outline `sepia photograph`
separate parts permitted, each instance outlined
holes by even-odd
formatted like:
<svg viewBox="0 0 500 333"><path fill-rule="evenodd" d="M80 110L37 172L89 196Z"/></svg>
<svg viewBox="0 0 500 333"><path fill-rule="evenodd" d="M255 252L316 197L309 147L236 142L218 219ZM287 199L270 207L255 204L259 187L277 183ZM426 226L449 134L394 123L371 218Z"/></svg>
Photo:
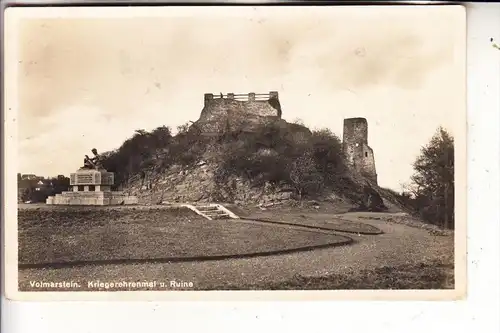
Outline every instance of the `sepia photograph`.
<svg viewBox="0 0 500 333"><path fill-rule="evenodd" d="M8 292L18 298L57 297L61 292L67 299L133 292L136 298L147 294L154 298L187 297L205 298L206 292L257 291L288 292L266 294L268 299L293 298L325 299L366 297L391 299L401 290L400 299L458 299L466 295L466 20L463 6L266 6L83 8L11 8L6 11L5 191L6 201L6 273L11 278Z"/></svg>

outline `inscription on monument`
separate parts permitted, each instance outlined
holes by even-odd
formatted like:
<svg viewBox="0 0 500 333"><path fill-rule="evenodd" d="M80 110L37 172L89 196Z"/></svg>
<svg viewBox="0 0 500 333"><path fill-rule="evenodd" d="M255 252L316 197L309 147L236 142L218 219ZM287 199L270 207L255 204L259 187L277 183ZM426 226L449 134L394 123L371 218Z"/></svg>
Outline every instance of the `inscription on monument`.
<svg viewBox="0 0 500 333"><path fill-rule="evenodd" d="M93 178L91 174L78 174L77 177L77 183L81 184L82 183L93 183Z"/></svg>

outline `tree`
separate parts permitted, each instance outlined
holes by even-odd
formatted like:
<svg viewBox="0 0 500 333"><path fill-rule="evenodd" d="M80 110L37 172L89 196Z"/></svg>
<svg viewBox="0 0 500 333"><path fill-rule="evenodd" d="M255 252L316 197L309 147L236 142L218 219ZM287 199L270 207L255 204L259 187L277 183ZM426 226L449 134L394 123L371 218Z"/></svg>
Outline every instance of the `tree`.
<svg viewBox="0 0 500 333"><path fill-rule="evenodd" d="M316 166L313 155L310 151L305 151L302 155L297 158L291 163L290 168L289 174L290 180L295 189L295 190L298 195L300 200L302 200L304 194L306 194L309 192L318 193L320 188L323 181L323 178L317 169Z"/></svg>
<svg viewBox="0 0 500 333"><path fill-rule="evenodd" d="M180 134L186 133L188 132L191 125L190 122L187 122L177 126L177 133Z"/></svg>
<svg viewBox="0 0 500 333"><path fill-rule="evenodd" d="M55 178L51 178L52 189L52 193L49 195L54 195L68 190L70 186L70 180L69 178L64 176L65 175L59 175Z"/></svg>
<svg viewBox="0 0 500 333"><path fill-rule="evenodd" d="M444 129L440 126L428 144L422 148L420 156L416 160L413 165L415 173L411 178L412 182L410 188L412 193L415 197L416 207L423 219L434 224L447 228L452 228L454 225L454 141L452 136Z"/></svg>
<svg viewBox="0 0 500 333"><path fill-rule="evenodd" d="M344 163L344 159L341 140L333 133L328 129L314 130L310 139L313 149L313 154L316 164L321 172L329 175L335 178L344 172L346 168Z"/></svg>

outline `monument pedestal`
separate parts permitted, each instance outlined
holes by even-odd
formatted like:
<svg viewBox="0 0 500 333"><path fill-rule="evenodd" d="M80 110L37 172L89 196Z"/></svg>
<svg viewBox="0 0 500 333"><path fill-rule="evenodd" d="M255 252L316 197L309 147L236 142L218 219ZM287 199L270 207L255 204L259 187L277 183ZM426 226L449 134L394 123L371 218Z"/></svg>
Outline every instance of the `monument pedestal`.
<svg viewBox="0 0 500 333"><path fill-rule="evenodd" d="M114 174L105 170L96 170L82 169L70 175L70 186L72 186L72 191L67 191L51 196L46 199L46 204L53 205L94 205L98 206L111 205L129 205L138 203L137 197L128 195L120 191L111 191L111 186L114 182Z"/></svg>

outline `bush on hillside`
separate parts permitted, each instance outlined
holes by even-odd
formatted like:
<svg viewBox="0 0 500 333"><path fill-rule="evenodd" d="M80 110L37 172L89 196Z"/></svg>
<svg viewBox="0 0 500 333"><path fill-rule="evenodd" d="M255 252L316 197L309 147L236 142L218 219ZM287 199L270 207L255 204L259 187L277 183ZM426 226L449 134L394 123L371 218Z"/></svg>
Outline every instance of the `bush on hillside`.
<svg viewBox="0 0 500 333"><path fill-rule="evenodd" d="M305 151L302 155L293 160L289 166L289 170L288 170L290 182L294 188L298 196L299 200L302 200L304 194L318 194L320 191L324 182L324 175L320 173L316 165L311 149Z"/></svg>
<svg viewBox="0 0 500 333"><path fill-rule="evenodd" d="M236 132L239 133L229 141L223 143L221 154L221 160L216 175L218 182L223 183L231 176L243 177L255 186L263 186L266 182L272 185L285 184L293 188L299 198L306 196L312 197L317 195L326 187L332 188L340 186L339 178L345 175L345 171L340 140L328 130L310 131L301 124L288 124L280 122L268 122L257 125L251 133Z"/></svg>
<svg viewBox="0 0 500 333"><path fill-rule="evenodd" d="M311 131L299 122L290 124L283 121L271 120L253 125L251 132L245 127L230 128L228 123L218 135L207 136L194 124L185 123L177 128L177 134L173 136L169 128L162 126L150 132L139 130L118 149L107 154L103 164L107 170L114 172L117 185L126 184L131 177L140 177L144 180L149 172L164 172L173 165L191 166L201 160L207 151L211 150L218 161L215 177L217 183L226 184L230 178L242 177L256 187L261 187L268 183L275 186L285 185L294 189L299 198L317 196L325 188L337 190L352 189L353 184L346 171L340 138L327 129Z"/></svg>
<svg viewBox="0 0 500 333"><path fill-rule="evenodd" d="M196 162L201 158L213 139L204 137L196 127L187 123L178 127L178 133L173 137L170 128L165 126L159 127L150 132L143 130L137 130L133 136L125 141L122 146L112 152L106 153L103 160L103 164L106 169L115 173L115 183L118 185L126 184L133 176L138 175L143 178L145 177L147 172L153 170L160 172L164 172L174 164L178 164L186 166L191 165Z"/></svg>
<svg viewBox="0 0 500 333"><path fill-rule="evenodd" d="M115 184L120 185L127 182L130 177L141 172L145 168L150 165L152 158L159 158L163 148L168 147L172 139L171 131L169 127L161 126L150 132L141 129L136 131L132 137L128 139L117 149L111 152L105 153L103 157L103 165L106 169L115 173Z"/></svg>
<svg viewBox="0 0 500 333"><path fill-rule="evenodd" d="M173 163L184 165L189 165L195 163L201 156L204 150L204 146L202 141L200 135L199 131L195 128L190 127L187 123L178 127L178 131L171 143L169 151L170 157Z"/></svg>
<svg viewBox="0 0 500 333"><path fill-rule="evenodd" d="M310 140L313 152L313 155L317 166L321 173L327 176L328 180L333 182L337 181L338 176L345 174L346 170L347 170L342 150L342 144L339 138L328 129L320 129L322 130L313 131Z"/></svg>

